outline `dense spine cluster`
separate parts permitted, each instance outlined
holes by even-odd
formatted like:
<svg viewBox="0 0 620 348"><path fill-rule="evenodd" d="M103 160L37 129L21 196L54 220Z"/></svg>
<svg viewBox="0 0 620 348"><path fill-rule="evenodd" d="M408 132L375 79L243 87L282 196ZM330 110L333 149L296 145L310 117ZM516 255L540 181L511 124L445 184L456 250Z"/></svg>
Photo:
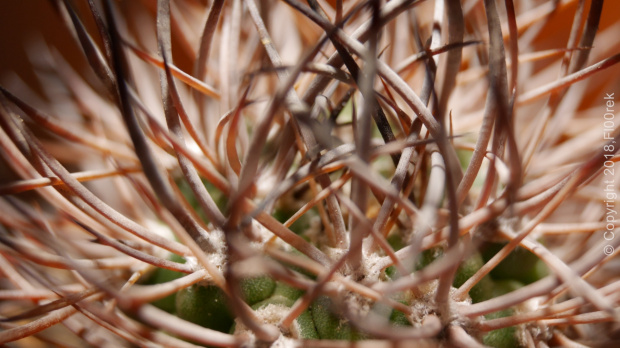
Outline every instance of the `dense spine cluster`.
<svg viewBox="0 0 620 348"><path fill-rule="evenodd" d="M348 346L491 347L608 346L619 343L620 268L616 224L618 188L615 173L620 135L614 122L620 41L616 34L620 19L606 15L602 1L307 0L178 0L138 1L52 0L53 20L66 27L84 55L74 59L42 43L32 61L43 92L0 75L0 142L4 179L0 189L0 345L187 347L205 346L342 347Z"/></svg>

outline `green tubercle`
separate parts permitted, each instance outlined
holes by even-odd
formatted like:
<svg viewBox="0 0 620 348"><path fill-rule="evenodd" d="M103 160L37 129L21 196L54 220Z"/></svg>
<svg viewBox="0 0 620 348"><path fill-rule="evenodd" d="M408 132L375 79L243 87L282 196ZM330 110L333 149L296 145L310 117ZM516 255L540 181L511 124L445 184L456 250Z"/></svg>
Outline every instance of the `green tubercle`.
<svg viewBox="0 0 620 348"><path fill-rule="evenodd" d="M290 299L294 301L301 297L305 292L306 291L291 286L286 284L282 282L276 282L276 285L272 296L281 296Z"/></svg>
<svg viewBox="0 0 620 348"><path fill-rule="evenodd" d="M342 340L355 341L365 339L365 335L356 330L353 329L346 319L340 317L332 312L332 300L325 296L321 296L314 301L311 307L312 316L318 335L321 339L336 340Z"/></svg>
<svg viewBox="0 0 620 348"><path fill-rule="evenodd" d="M280 282L277 282L273 293L270 297L252 305L252 309L258 311L270 305L283 306L288 308L293 306L296 299L300 297L304 292ZM320 339L314 324L312 316L309 310L304 310L295 320L297 326L299 338L304 339ZM229 333L234 334L236 329L236 324L233 325Z"/></svg>
<svg viewBox="0 0 620 348"><path fill-rule="evenodd" d="M527 284L531 283L540 279L547 275L548 271L546 265L534 254L523 247L517 246L511 253L490 272L492 279L513 279L521 282ZM483 250L482 256L486 262L498 253L507 243L489 243Z"/></svg>
<svg viewBox="0 0 620 348"><path fill-rule="evenodd" d="M233 316L229 309L228 303L228 299L223 291L216 286L211 284L199 283L188 287L178 292L176 298L176 305L177 315L181 318L204 327L223 332L228 332L232 326L233 320ZM271 278L264 276L249 278L241 280L240 285L243 298L249 305L253 305L271 296L275 288L275 283Z"/></svg>
<svg viewBox="0 0 620 348"><path fill-rule="evenodd" d="M517 327L513 326L508 327L488 332L483 338L483 343L488 346L496 348L517 348L522 347L517 337ZM492 319L510 316L514 314L514 311L511 309L507 309L498 312L487 315L486 316L487 319Z"/></svg>
<svg viewBox="0 0 620 348"><path fill-rule="evenodd" d="M147 279L144 284L148 285L165 283L179 278L185 275L184 273L174 271L166 269L160 268L156 268ZM174 313L175 311L176 293L152 302L153 305L165 311L170 313ZM168 259L175 262L184 264L187 261L182 257L176 254L172 254Z"/></svg>
<svg viewBox="0 0 620 348"><path fill-rule="evenodd" d="M484 264L482 257L479 253L476 253L462 263L458 269L453 282L453 286L458 288L462 285L480 269ZM489 276L484 276L469 292L469 294L473 303L476 303L492 298L493 292L493 283Z"/></svg>
<svg viewBox="0 0 620 348"><path fill-rule="evenodd" d="M299 330L299 338L304 339L320 339L319 335L315 326L312 315L309 310L304 310L299 316L296 320Z"/></svg>
<svg viewBox="0 0 620 348"><path fill-rule="evenodd" d="M176 301L177 315L181 318L198 325L218 331L223 332L228 332L233 322L232 314L229 310L226 296L222 290L214 285L195 284L181 290L177 294Z"/></svg>
<svg viewBox="0 0 620 348"><path fill-rule="evenodd" d="M270 297L273 293L276 287L276 282L272 279L266 276L260 276L258 277L247 278L241 280L240 285L243 297L247 304L252 305Z"/></svg>

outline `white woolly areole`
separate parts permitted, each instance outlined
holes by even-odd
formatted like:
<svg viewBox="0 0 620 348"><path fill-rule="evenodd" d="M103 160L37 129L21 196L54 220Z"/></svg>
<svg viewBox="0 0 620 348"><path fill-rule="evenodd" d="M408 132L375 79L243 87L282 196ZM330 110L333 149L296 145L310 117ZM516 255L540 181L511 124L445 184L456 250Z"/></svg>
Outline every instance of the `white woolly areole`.
<svg viewBox="0 0 620 348"><path fill-rule="evenodd" d="M214 249L214 252L207 254L207 258L210 264L216 267L219 271L224 271L227 261L226 254L227 256L227 247L224 232L218 229L216 229L206 234L207 240ZM188 263L190 258L185 258L188 259Z"/></svg>
<svg viewBox="0 0 620 348"><path fill-rule="evenodd" d="M289 312L290 308L280 304L269 304L253 312L262 323L277 326L280 322ZM294 321L290 329L290 337L281 334L280 337L269 347L276 348L288 348L296 347L300 346L294 342L300 337L300 329L297 321ZM250 346L253 346L256 338L252 331L247 328L239 318L235 318L235 336L244 336L250 338Z"/></svg>
<svg viewBox="0 0 620 348"><path fill-rule="evenodd" d="M281 319L287 315L290 310L289 308L283 305L279 304L268 304L254 312L258 319L262 322L266 324L278 325ZM248 329L239 318L235 318L236 325L235 334L242 333L248 331Z"/></svg>
<svg viewBox="0 0 620 348"><path fill-rule="evenodd" d="M268 347L273 348L295 348L302 346L292 338L286 337L282 335ZM246 341L242 347L255 347L260 346L256 343L256 338L249 330L244 337L246 337L245 341Z"/></svg>
<svg viewBox="0 0 620 348"><path fill-rule="evenodd" d="M373 283L382 281L385 274L382 270L381 264L384 257L376 252L372 251L372 244L376 242L373 237L369 236L363 240L363 247L364 261L361 267L362 267L361 274L365 275L364 281Z"/></svg>
<svg viewBox="0 0 620 348"><path fill-rule="evenodd" d="M328 256L328 258L334 261L336 261L340 259L345 255L347 251L346 249L336 248L332 248L325 245L320 249Z"/></svg>
<svg viewBox="0 0 620 348"><path fill-rule="evenodd" d="M553 333L546 325L540 322L534 322L524 325L517 325L517 337L521 343L527 342L525 335L525 329L529 332L532 337L546 341L551 340ZM542 304L544 300L544 297L533 297L535 298L528 299L515 307L516 313L530 313L542 308Z"/></svg>
<svg viewBox="0 0 620 348"><path fill-rule="evenodd" d="M213 230L206 234L205 240L214 248L213 252L205 254L208 262L222 272L225 270L227 262L227 247L225 242L224 233L220 230ZM196 271L202 269L202 265L198 262L197 258L193 256L184 256L186 263L192 270ZM212 279L211 275L207 274L203 280L208 281Z"/></svg>
<svg viewBox="0 0 620 348"><path fill-rule="evenodd" d="M352 292L348 292L344 297L344 301L347 305L348 309L357 317L366 317L370 311L373 303L373 301L364 296L357 293Z"/></svg>
<svg viewBox="0 0 620 348"><path fill-rule="evenodd" d="M438 313L437 305L435 301L439 280L432 280L419 286L414 296L409 299L410 304L409 305L412 311L411 315L408 316L414 327L421 327L424 320L429 315ZM462 327L469 327L469 319L454 315L453 313L452 318L448 318L448 320ZM472 301L468 296L462 301L453 301L453 307L455 308L471 305ZM451 287L450 292L450 298L455 298L455 295L458 289Z"/></svg>

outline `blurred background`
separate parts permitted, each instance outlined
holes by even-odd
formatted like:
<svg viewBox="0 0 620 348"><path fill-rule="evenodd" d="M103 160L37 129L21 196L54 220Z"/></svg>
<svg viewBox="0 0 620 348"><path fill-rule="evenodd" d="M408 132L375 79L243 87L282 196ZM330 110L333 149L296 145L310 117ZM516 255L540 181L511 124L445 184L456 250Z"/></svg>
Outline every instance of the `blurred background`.
<svg viewBox="0 0 620 348"><path fill-rule="evenodd" d="M54 0L1 0L0 5L0 62L0 84L6 88L13 84L17 76L36 91L40 91L40 86L32 67L32 61L36 59L37 44L44 43L57 49L62 55L78 72L88 69L80 49L73 40L70 32L62 22L53 5ZM535 39L532 47L520 47L521 52L530 52L538 47L548 49L552 47L564 47L568 38L570 28L578 0L554 1L559 4L556 12L551 15L547 26L552 26L555 30L543 30L544 35ZM609 0L605 2L600 25L600 31L620 22L620 1ZM133 0L131 1L117 1L124 10L137 10L136 6L154 11L156 0ZM175 64L185 71L190 69L191 64L187 56L179 49L175 54ZM596 48L616 53L620 52L620 47L599 47L606 44L597 37ZM72 1L78 10L86 10L86 0ZM606 72L620 75L620 68L616 67ZM93 22L85 24L94 32ZM547 2L547 0L542 1L532 0L531 4ZM462 1L466 7L474 1ZM193 0L198 3L207 3L207 0ZM601 91L590 91L597 94ZM498 0L498 4L505 1ZM504 8L503 4L498 8ZM620 32L620 24L617 31Z"/></svg>

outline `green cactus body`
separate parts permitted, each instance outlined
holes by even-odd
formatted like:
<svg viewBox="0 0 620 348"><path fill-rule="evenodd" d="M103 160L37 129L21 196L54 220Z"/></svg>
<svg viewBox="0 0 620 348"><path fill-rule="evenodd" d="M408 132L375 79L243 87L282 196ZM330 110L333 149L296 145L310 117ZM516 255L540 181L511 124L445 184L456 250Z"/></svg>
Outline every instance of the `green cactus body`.
<svg viewBox="0 0 620 348"><path fill-rule="evenodd" d="M427 266L435 260L443 255L443 249L442 249L438 247L435 247L422 251L416 263L416 270L418 270L422 269Z"/></svg>
<svg viewBox="0 0 620 348"><path fill-rule="evenodd" d="M394 326L412 326L412 325L406 314L401 311L394 309L391 314L389 320ZM408 304L404 301L401 301L401 303L406 304Z"/></svg>
<svg viewBox="0 0 620 348"><path fill-rule="evenodd" d="M266 276L260 276L258 277L246 278L241 280L240 285L244 301L250 305L252 305L270 297L274 291L276 287L276 282L272 279Z"/></svg>
<svg viewBox="0 0 620 348"><path fill-rule="evenodd" d="M233 322L233 317L228 306L228 301L223 291L215 285L195 284L178 292L176 298L176 310L179 317L195 324L221 332L228 332Z"/></svg>
<svg viewBox="0 0 620 348"><path fill-rule="evenodd" d="M517 348L521 346L517 337L517 328L513 326L488 332L483 338L483 343L488 346L496 348ZM505 310L490 314L485 317L488 319L492 319L504 317L513 315L514 311L510 309Z"/></svg>
<svg viewBox="0 0 620 348"><path fill-rule="evenodd" d="M296 299L300 297L303 292L280 282L277 282L274 293L270 297L252 305L252 309L259 311L270 305L288 307L286 308L292 307ZM305 310L295 319L295 323L298 336L302 339L319 339L319 336L315 327L312 316L309 310ZM229 331L234 334L236 329L236 322Z"/></svg>
<svg viewBox="0 0 620 348"><path fill-rule="evenodd" d="M364 334L352 328L350 324L344 319L335 314L332 310L332 303L331 299L325 296L319 296L313 303L311 307L312 316L318 335L321 339L336 340L342 340L355 341L366 338Z"/></svg>
<svg viewBox="0 0 620 348"><path fill-rule="evenodd" d="M509 327L501 329L492 331L485 335L483 339L483 343L488 346L496 348L516 348L520 347L519 343L515 336L516 334L516 328L512 327Z"/></svg>
<svg viewBox="0 0 620 348"><path fill-rule="evenodd" d="M517 337L517 327L513 326L491 331L486 334L483 338L483 344L496 348L516 348L521 346ZM523 287L523 283L515 280L498 280L493 281L494 285L493 290L493 297L497 297L506 294ZM494 319L514 315L514 309L507 309L502 311L497 312L486 315L486 319Z"/></svg>
<svg viewBox="0 0 620 348"><path fill-rule="evenodd" d="M214 285L199 283L186 288L178 292L176 297L176 308L178 316L193 323L222 332L228 332L232 326L233 320L233 316L228 307L228 300L225 294L221 289ZM271 296L275 288L275 283L271 278L264 276L242 279L240 283L243 298L248 304L253 305Z"/></svg>
<svg viewBox="0 0 620 348"><path fill-rule="evenodd" d="M296 320L298 327L299 337L303 339L320 339L320 337L315 326L311 312L308 310L304 310L299 316Z"/></svg>
<svg viewBox="0 0 620 348"><path fill-rule="evenodd" d="M518 246L501 262L490 272L491 277L495 279L512 279L517 280L523 283L528 284L540 279L548 274L547 266L534 254L525 248ZM489 260L508 243L491 243L484 248L482 253L485 262Z"/></svg>
<svg viewBox="0 0 620 348"><path fill-rule="evenodd" d="M507 280L497 280L493 281L493 297L498 297L516 290L524 286L524 284L515 280L509 279Z"/></svg>
<svg viewBox="0 0 620 348"><path fill-rule="evenodd" d="M462 263L458 269L453 282L453 286L459 287L463 284L481 268L484 264L481 254L477 253ZM492 298L493 284L489 276L485 276L468 292L473 302L476 303Z"/></svg>
<svg viewBox="0 0 620 348"><path fill-rule="evenodd" d="M316 209L311 209L300 217L294 222L289 226L289 229L297 234L303 234L310 226L310 222L313 217L317 215ZM287 209L281 208L283 209L277 209L273 212L273 216L279 221L283 223L293 216L297 212L294 210Z"/></svg>
<svg viewBox="0 0 620 348"><path fill-rule="evenodd" d="M302 290L291 286L282 282L276 282L276 285L274 289L272 297L273 296L281 296L290 299L294 301L301 297L301 296L306 292Z"/></svg>
<svg viewBox="0 0 620 348"><path fill-rule="evenodd" d="M156 268L150 276L145 282L145 284L156 284L165 283L179 278L185 275L184 273L174 271L166 269L160 268ZM175 293L155 301L151 303L161 309L165 311L170 313L174 313L175 311L176 293ZM169 260L180 263L184 263L187 261L182 257L173 253L169 258Z"/></svg>

